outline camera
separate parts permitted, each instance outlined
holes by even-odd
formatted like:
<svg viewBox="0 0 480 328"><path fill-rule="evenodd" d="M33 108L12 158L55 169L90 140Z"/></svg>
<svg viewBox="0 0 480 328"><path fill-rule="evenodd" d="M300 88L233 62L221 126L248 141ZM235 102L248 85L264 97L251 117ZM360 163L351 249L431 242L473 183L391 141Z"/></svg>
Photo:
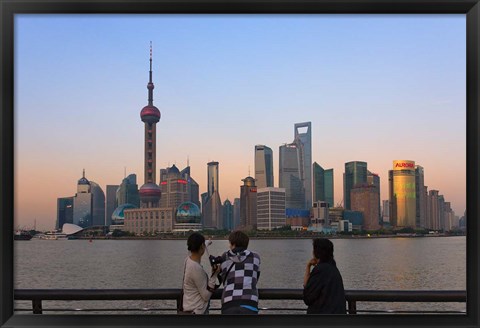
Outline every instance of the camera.
<svg viewBox="0 0 480 328"><path fill-rule="evenodd" d="M216 256L211 255L210 254L209 259L211 266L214 266L220 264L224 262L224 259L220 256L214 257Z"/></svg>

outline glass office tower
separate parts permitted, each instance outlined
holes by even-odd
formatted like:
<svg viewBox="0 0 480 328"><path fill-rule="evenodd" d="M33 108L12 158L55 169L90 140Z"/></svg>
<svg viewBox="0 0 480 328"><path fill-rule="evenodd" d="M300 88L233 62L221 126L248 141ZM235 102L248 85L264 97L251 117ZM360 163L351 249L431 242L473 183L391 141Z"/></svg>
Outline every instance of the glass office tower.
<svg viewBox="0 0 480 328"><path fill-rule="evenodd" d="M390 221L392 226L401 228L404 227L410 227L414 228L416 225L416 197L415 174L415 162L408 160L397 160L393 162L393 170L389 171L390 210Z"/></svg>
<svg viewBox="0 0 480 328"><path fill-rule="evenodd" d="M350 196L351 190L354 186L358 185L367 184L367 163L359 161L354 161L345 163L344 184L344 208L350 211L351 207Z"/></svg>
<svg viewBox="0 0 480 328"><path fill-rule="evenodd" d="M255 145L255 177L256 183L258 188L273 187L274 182L273 171L273 154L272 149L264 145Z"/></svg>

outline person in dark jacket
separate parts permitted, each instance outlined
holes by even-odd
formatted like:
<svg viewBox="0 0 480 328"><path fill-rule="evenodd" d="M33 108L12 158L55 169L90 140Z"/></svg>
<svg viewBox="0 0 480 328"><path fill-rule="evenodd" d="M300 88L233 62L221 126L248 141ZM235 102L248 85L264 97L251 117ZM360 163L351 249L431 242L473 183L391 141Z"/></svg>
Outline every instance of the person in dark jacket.
<svg viewBox="0 0 480 328"><path fill-rule="evenodd" d="M323 238L317 238L313 240L313 258L307 262L304 278L304 283L303 298L305 303L308 307L307 314L346 314L346 303L345 294L342 277L337 267L333 255L333 244L329 239Z"/></svg>

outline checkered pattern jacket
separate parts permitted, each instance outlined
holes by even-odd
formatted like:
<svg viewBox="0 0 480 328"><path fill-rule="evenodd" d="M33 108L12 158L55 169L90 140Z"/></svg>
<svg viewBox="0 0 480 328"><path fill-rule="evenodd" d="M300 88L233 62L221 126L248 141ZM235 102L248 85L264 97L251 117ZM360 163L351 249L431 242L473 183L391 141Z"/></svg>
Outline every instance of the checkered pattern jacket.
<svg viewBox="0 0 480 328"><path fill-rule="evenodd" d="M248 250L237 253L233 253L232 251L225 252L222 256L225 260L221 265L221 272L220 274L225 282L222 298L222 305L232 301L246 301L258 303L258 293L257 284L260 274L260 259L259 255ZM224 276L232 265L232 263L235 263L226 277Z"/></svg>

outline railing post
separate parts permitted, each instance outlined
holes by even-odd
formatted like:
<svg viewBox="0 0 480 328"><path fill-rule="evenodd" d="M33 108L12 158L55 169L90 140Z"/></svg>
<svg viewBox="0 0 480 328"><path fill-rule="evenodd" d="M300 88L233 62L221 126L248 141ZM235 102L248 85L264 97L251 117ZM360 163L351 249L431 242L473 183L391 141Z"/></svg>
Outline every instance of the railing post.
<svg viewBox="0 0 480 328"><path fill-rule="evenodd" d="M349 314L357 314L356 303L356 301L350 301L349 299L348 304L348 310Z"/></svg>
<svg viewBox="0 0 480 328"><path fill-rule="evenodd" d="M42 300L40 299L34 299L32 300L33 314L42 314Z"/></svg>

